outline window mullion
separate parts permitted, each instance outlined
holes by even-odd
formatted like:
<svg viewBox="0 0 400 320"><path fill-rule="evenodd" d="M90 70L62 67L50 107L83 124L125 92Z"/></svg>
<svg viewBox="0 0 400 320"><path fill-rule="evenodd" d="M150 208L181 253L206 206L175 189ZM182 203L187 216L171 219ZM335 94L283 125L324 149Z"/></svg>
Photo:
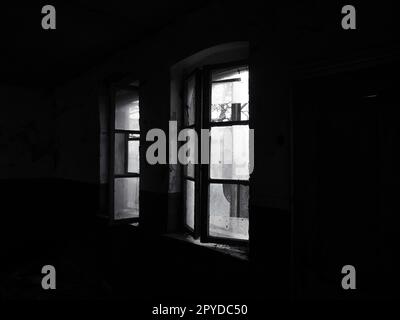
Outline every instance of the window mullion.
<svg viewBox="0 0 400 320"><path fill-rule="evenodd" d="M208 226L209 222L208 215L208 211L209 175L209 164L207 163L205 164L201 164L201 175L200 179L201 187L201 195L200 218L199 216L200 224L200 234L202 242L207 242L208 234ZM204 68L202 73L201 90L202 95L201 106L201 117L200 119L202 128L210 130L210 121L209 123L210 115L211 98L210 73L210 68ZM208 152L210 155L211 138L207 137L209 139L208 144L209 149Z"/></svg>

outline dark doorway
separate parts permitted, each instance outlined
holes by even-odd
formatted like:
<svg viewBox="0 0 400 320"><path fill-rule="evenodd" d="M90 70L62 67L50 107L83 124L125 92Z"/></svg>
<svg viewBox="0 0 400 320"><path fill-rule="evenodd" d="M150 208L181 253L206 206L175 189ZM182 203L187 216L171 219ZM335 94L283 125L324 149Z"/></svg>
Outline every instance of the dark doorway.
<svg viewBox="0 0 400 320"><path fill-rule="evenodd" d="M370 295L391 296L396 294L396 264L392 260L398 250L395 237L398 220L399 205L396 200L399 189L399 155L398 144L400 133L396 120L398 101L395 85L392 80L399 69L397 65L367 68L299 82L295 87L294 120L294 225L295 273L298 294L311 297L373 297ZM357 290L350 292L341 288L342 270L343 265L353 265L357 272Z"/></svg>

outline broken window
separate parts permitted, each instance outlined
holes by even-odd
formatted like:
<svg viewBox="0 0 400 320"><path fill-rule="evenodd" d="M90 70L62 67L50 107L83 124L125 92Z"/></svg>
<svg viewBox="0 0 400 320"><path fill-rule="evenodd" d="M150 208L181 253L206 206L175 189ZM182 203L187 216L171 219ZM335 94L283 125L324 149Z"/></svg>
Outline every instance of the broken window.
<svg viewBox="0 0 400 320"><path fill-rule="evenodd" d="M249 189L250 167L250 134L249 121L250 117L249 98L249 69L247 65L236 64L222 67L215 66L205 67L201 72L197 71L185 80L184 87L184 128L193 128L199 133L200 128L209 129L209 164L188 164L183 167L184 211L185 225L196 237L200 236L202 242L230 242L247 241L249 237Z"/></svg>
<svg viewBox="0 0 400 320"><path fill-rule="evenodd" d="M208 170L208 185L205 190L208 194L208 224L207 235L212 238L223 238L239 240L248 240L249 216L248 212L249 192L250 145L249 124L249 88L248 83L249 71L247 66L237 66L218 69L212 69L210 75L211 97L209 104L211 110L207 125L210 129L210 162Z"/></svg>

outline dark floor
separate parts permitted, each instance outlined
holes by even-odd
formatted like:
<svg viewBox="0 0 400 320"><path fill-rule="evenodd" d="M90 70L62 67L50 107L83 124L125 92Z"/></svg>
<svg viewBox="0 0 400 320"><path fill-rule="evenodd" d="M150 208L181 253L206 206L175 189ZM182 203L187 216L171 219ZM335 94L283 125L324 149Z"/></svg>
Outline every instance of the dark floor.
<svg viewBox="0 0 400 320"><path fill-rule="evenodd" d="M9 224L2 224L3 262L0 275L0 298L5 299L81 299L130 298L142 300L173 299L208 299L224 297L226 299L243 299L255 296L255 291L250 288L249 262L183 241L155 235L146 235L138 228L130 225L110 226L98 219L88 220L91 216L90 201L95 199L95 192L93 186L53 180L31 181L22 180L2 184L3 190L7 188L7 208L16 214L7 218ZM57 289L45 291L41 287L41 268L46 264L54 265L56 269ZM17 197L22 187L30 190L23 201L18 201ZM81 198L86 195L85 201ZM52 199L50 204L47 199Z"/></svg>

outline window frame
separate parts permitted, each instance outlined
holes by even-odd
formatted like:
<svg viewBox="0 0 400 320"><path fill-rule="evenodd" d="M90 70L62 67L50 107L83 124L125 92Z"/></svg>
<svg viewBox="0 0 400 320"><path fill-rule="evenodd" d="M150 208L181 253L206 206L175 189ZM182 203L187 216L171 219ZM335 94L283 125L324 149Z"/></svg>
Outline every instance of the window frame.
<svg viewBox="0 0 400 320"><path fill-rule="evenodd" d="M109 221L111 224L130 223L138 223L140 220L141 205L140 196L140 155L141 145L140 141L141 137L140 124L140 116L139 119L139 130L134 130L116 129L115 123L116 101L116 95L119 90L135 90L138 92L139 100L140 102L140 85L116 84L112 84L110 87L110 97L109 120L109 139L110 137L109 146ZM115 192L115 178L139 178L139 217L115 219ZM138 134L139 137L131 140L139 140L139 173L128 173L128 159L129 155L128 152L129 134ZM119 133L125 134L125 155L124 174L115 174L115 135ZM140 105L139 107L139 115L140 113Z"/></svg>
<svg viewBox="0 0 400 320"><path fill-rule="evenodd" d="M251 115L252 113L249 93L249 120L235 121L211 122L211 78L212 72L219 69L239 67L247 67L250 75L250 68L249 61L246 59L227 63L213 64L203 66L200 70L198 69L187 75L183 80L184 90L186 90L186 83L189 78L194 72L198 72L199 83L196 82L196 88L200 88L196 94L196 117L195 125L198 136L198 146L199 144L198 157L199 163L195 165L195 172L199 173L198 192L194 195L198 197L195 201L195 230L191 232L185 227L185 231L191 233L196 238L200 238L201 243L212 243L243 246L248 246L250 239L250 231L248 240L230 238L226 237L217 237L209 235L209 205L208 201L209 191L209 187L211 183L227 183L237 185L247 185L250 189L250 178L246 180L214 179L210 178L210 164L200 164L201 154L202 137L200 133L201 128L211 130L211 127L241 125L248 125L251 129ZM183 208L183 216L184 226L186 225L185 221L186 215L186 206L185 201L186 195L184 195ZM211 156L211 135L209 135L209 145L208 143L209 161ZM183 192L186 192L184 181L185 177L182 173L182 180ZM250 204L249 207L249 224L250 226ZM184 120L184 109L182 116ZM249 92L250 90L250 80L249 82ZM184 124L181 128L186 128ZM185 103L185 98L182 102Z"/></svg>
<svg viewBox="0 0 400 320"><path fill-rule="evenodd" d="M181 129L194 129L198 137L198 145L200 145L200 135L202 112L202 78L200 69L197 68L185 76L183 80L182 93L182 124ZM201 192L200 169L199 164L193 164L194 170L194 177L187 176L185 173L184 165L182 165L181 183L183 192L183 229L190 234L196 239L200 237L200 211ZM186 92L188 81L193 75L195 79L195 119L194 124L188 125L185 124L185 116ZM194 181L194 196L194 230L187 225L186 220L186 180ZM200 153L197 151L197 159L199 160ZM181 142L180 146L187 142Z"/></svg>

